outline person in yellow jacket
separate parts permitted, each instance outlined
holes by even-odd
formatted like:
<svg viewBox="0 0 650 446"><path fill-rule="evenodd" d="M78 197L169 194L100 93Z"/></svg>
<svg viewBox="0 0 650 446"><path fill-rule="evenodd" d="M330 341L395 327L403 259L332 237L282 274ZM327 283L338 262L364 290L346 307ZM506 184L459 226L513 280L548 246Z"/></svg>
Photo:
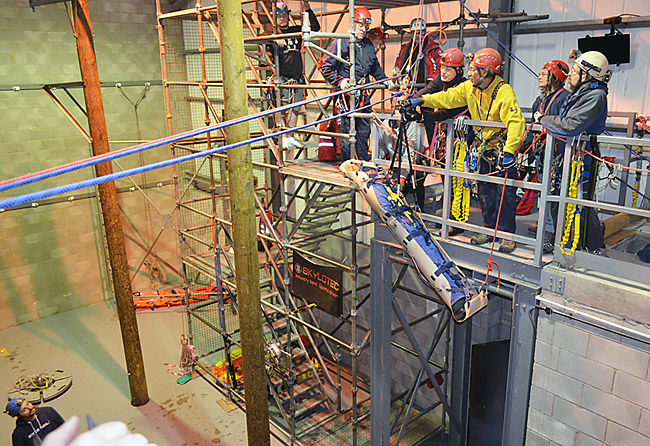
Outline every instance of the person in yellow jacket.
<svg viewBox="0 0 650 446"><path fill-rule="evenodd" d="M521 143L525 130L525 122L513 90L498 74L501 70L502 60L500 54L492 48L485 48L476 52L470 64L468 72L468 80L451 89L417 98L406 98L402 104L408 110L420 105L425 107L450 109L464 106L468 107L471 119L498 122L505 124L505 129L475 127L480 148L479 173L484 174L498 172L494 175L503 177L507 173L509 179L519 179L515 163L516 153ZM478 190L480 206L486 227L495 229L503 185L481 182ZM516 227L515 223L517 200L516 187L505 187L498 229L505 232L515 233ZM502 240L499 249L503 252L512 252L515 248L515 241ZM470 240L474 244L483 244L490 241L491 237L485 234L477 234Z"/></svg>

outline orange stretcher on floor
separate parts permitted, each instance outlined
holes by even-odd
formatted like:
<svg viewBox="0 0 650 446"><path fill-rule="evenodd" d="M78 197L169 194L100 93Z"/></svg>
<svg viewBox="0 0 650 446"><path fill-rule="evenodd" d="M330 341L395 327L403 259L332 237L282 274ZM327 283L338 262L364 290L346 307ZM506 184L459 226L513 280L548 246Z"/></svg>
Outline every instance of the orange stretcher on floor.
<svg viewBox="0 0 650 446"><path fill-rule="evenodd" d="M184 288L173 288L166 290L154 290L142 292L134 292L134 307L137 309L148 309L153 310L156 308L178 306L185 304L186 294ZM189 299L190 303L196 303L205 301L216 298L217 290L217 286L204 287L189 289L190 294Z"/></svg>

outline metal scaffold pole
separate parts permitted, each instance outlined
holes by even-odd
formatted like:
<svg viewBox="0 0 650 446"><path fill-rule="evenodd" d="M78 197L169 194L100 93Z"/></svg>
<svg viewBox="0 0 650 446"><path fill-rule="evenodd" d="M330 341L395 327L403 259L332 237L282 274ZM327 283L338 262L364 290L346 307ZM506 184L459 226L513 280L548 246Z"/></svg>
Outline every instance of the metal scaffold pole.
<svg viewBox="0 0 650 446"><path fill-rule="evenodd" d="M98 187L111 268L112 278L126 361L132 404L137 407L146 404L149 400L147 385L130 280L127 255L117 199L117 194L114 181L110 181L99 185ZM84 85L84 96L86 104L93 154L100 155L109 152L108 138L101 89L95 54L88 4L88 0L80 0L75 3L75 34L81 74ZM96 164L97 177L112 174L111 162Z"/></svg>
<svg viewBox="0 0 650 446"><path fill-rule="evenodd" d="M350 86L355 87L357 83L356 76L356 47L355 24L354 17L355 11L354 0L350 0L350 4L349 8L350 12L350 26L349 37L350 41L349 52L349 60L351 64L350 69ZM350 124L349 128L350 140L349 138L350 150L350 159L359 159L356 155L356 140L357 142L356 119L350 115L349 120ZM355 93L350 95L350 109L357 108L356 101L357 94Z"/></svg>
<svg viewBox="0 0 650 446"><path fill-rule="evenodd" d="M357 243L356 206L356 191L352 188L351 193L351 241L352 255L350 268L352 281L351 298L351 302L352 340L352 390L352 436L353 446L357 446L358 442L358 426L359 422L358 415L358 385L357 381L358 363L358 359L357 318L357 288L358 282Z"/></svg>
<svg viewBox="0 0 650 446"><path fill-rule="evenodd" d="M245 388L248 444L258 446L270 445L268 398L265 366L259 276L259 261L257 253L257 233L255 215L254 185L250 144L228 151L228 163L235 256L236 279ZM248 115L248 99L246 85L242 14L240 0L218 0L221 37L221 50L226 118L231 119ZM250 134L249 125L245 123L227 127L226 136L229 143L248 140Z"/></svg>

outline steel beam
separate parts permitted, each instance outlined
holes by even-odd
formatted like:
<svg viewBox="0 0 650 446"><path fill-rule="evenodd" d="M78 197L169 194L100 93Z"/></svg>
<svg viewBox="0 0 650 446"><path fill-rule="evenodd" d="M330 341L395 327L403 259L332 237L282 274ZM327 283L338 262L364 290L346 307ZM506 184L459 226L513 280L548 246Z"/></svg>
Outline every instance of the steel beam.
<svg viewBox="0 0 650 446"><path fill-rule="evenodd" d="M538 313L535 309L537 295L542 291L538 288L528 287L517 284L515 287L512 320L505 407L502 440L502 446L517 446L525 443L529 401L534 357L536 334L536 326Z"/></svg>
<svg viewBox="0 0 650 446"><path fill-rule="evenodd" d="M371 389L371 446L389 445L390 441L391 373L391 321L392 317L391 304L393 297L393 292L391 288L392 264L390 260L387 246L374 239L371 242L371 295L373 301L371 307L370 367Z"/></svg>
<svg viewBox="0 0 650 446"><path fill-rule="evenodd" d="M472 326L471 321L461 324L453 324L452 332L452 359L450 367L451 369L451 390L450 395L451 413L453 413L461 427L460 430L450 429L448 440L448 446L464 446L467 441L467 432L469 401L470 369Z"/></svg>

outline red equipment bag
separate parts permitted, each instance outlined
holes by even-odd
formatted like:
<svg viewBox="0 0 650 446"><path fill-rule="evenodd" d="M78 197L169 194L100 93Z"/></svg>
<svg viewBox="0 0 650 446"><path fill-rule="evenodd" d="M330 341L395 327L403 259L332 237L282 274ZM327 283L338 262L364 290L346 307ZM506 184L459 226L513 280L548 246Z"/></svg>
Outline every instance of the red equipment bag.
<svg viewBox="0 0 650 446"><path fill-rule="evenodd" d="M516 211L516 215L529 215L531 211L535 204L536 191L531 189L526 189L524 195L520 200L517 206ZM536 183L537 179L537 175L536 173L531 181Z"/></svg>

